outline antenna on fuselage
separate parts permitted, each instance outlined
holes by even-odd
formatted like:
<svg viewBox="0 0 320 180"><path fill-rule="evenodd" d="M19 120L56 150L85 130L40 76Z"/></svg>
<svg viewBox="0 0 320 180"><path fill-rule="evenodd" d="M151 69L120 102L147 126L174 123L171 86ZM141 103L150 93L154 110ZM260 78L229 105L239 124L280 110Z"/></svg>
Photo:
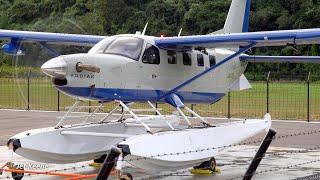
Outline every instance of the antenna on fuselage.
<svg viewBox="0 0 320 180"><path fill-rule="evenodd" d="M143 30L142 35L146 35L145 34L148 24L148 22L147 22Z"/></svg>
<svg viewBox="0 0 320 180"><path fill-rule="evenodd" d="M178 37L180 37L182 30L182 28L181 28L178 34Z"/></svg>

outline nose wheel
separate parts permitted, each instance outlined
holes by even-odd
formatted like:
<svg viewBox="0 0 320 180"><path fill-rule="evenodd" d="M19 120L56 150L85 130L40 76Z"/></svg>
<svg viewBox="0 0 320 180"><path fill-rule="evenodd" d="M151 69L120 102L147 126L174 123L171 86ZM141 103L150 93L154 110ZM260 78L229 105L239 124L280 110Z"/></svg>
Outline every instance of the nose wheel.
<svg viewBox="0 0 320 180"><path fill-rule="evenodd" d="M120 175L119 178L121 180L133 180L133 176L129 173L124 173Z"/></svg>
<svg viewBox="0 0 320 180"><path fill-rule="evenodd" d="M21 173L19 172L12 172L11 174L13 179L16 180L20 180L24 177L24 173L22 171ZM23 170L25 169L23 167L19 167L15 165L14 164L13 169L20 170L24 171Z"/></svg>
<svg viewBox="0 0 320 180"><path fill-rule="evenodd" d="M23 172L24 168L22 167L20 167L16 165L14 165L13 161L13 157L14 147L13 142L9 142L8 145L8 162L6 164L7 167L11 169L20 170L22 170ZM24 173L22 172L12 172L11 174L13 179L16 180L20 180L24 177Z"/></svg>

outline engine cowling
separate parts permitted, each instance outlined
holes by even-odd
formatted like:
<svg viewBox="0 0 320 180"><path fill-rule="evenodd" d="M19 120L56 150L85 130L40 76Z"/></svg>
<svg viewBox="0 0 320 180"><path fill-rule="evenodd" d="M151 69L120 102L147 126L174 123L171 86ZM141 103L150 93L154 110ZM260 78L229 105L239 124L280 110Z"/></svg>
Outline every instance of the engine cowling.
<svg viewBox="0 0 320 180"><path fill-rule="evenodd" d="M25 51L20 42L11 41L10 43L5 43L2 47L2 52L3 52L8 55L15 56L25 55Z"/></svg>

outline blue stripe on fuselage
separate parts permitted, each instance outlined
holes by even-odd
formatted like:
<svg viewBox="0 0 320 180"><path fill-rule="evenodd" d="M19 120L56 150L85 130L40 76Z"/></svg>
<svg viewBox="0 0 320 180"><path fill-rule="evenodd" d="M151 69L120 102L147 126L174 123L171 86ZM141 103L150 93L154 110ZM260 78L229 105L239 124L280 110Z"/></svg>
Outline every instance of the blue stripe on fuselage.
<svg viewBox="0 0 320 180"><path fill-rule="evenodd" d="M152 102L165 102L164 100L159 98L166 92L159 90L150 90L128 89L115 89L99 88L95 88L93 92L92 92L90 87L84 88L86 87L70 87L56 86L57 89L71 96L76 97L94 100L101 101L110 101L119 100L126 101L141 102L145 102L148 100ZM225 93L216 93L194 92L179 91L176 93L184 103L214 103L218 101L225 96Z"/></svg>

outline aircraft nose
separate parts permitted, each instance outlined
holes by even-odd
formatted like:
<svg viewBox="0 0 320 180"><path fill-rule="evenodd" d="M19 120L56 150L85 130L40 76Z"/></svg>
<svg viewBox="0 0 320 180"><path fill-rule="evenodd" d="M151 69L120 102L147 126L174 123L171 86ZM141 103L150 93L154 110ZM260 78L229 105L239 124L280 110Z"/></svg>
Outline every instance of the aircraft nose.
<svg viewBox="0 0 320 180"><path fill-rule="evenodd" d="M46 74L51 77L56 78L64 78L66 74L67 70L67 65L64 59L60 57L56 57L48 61L41 66L41 70Z"/></svg>

